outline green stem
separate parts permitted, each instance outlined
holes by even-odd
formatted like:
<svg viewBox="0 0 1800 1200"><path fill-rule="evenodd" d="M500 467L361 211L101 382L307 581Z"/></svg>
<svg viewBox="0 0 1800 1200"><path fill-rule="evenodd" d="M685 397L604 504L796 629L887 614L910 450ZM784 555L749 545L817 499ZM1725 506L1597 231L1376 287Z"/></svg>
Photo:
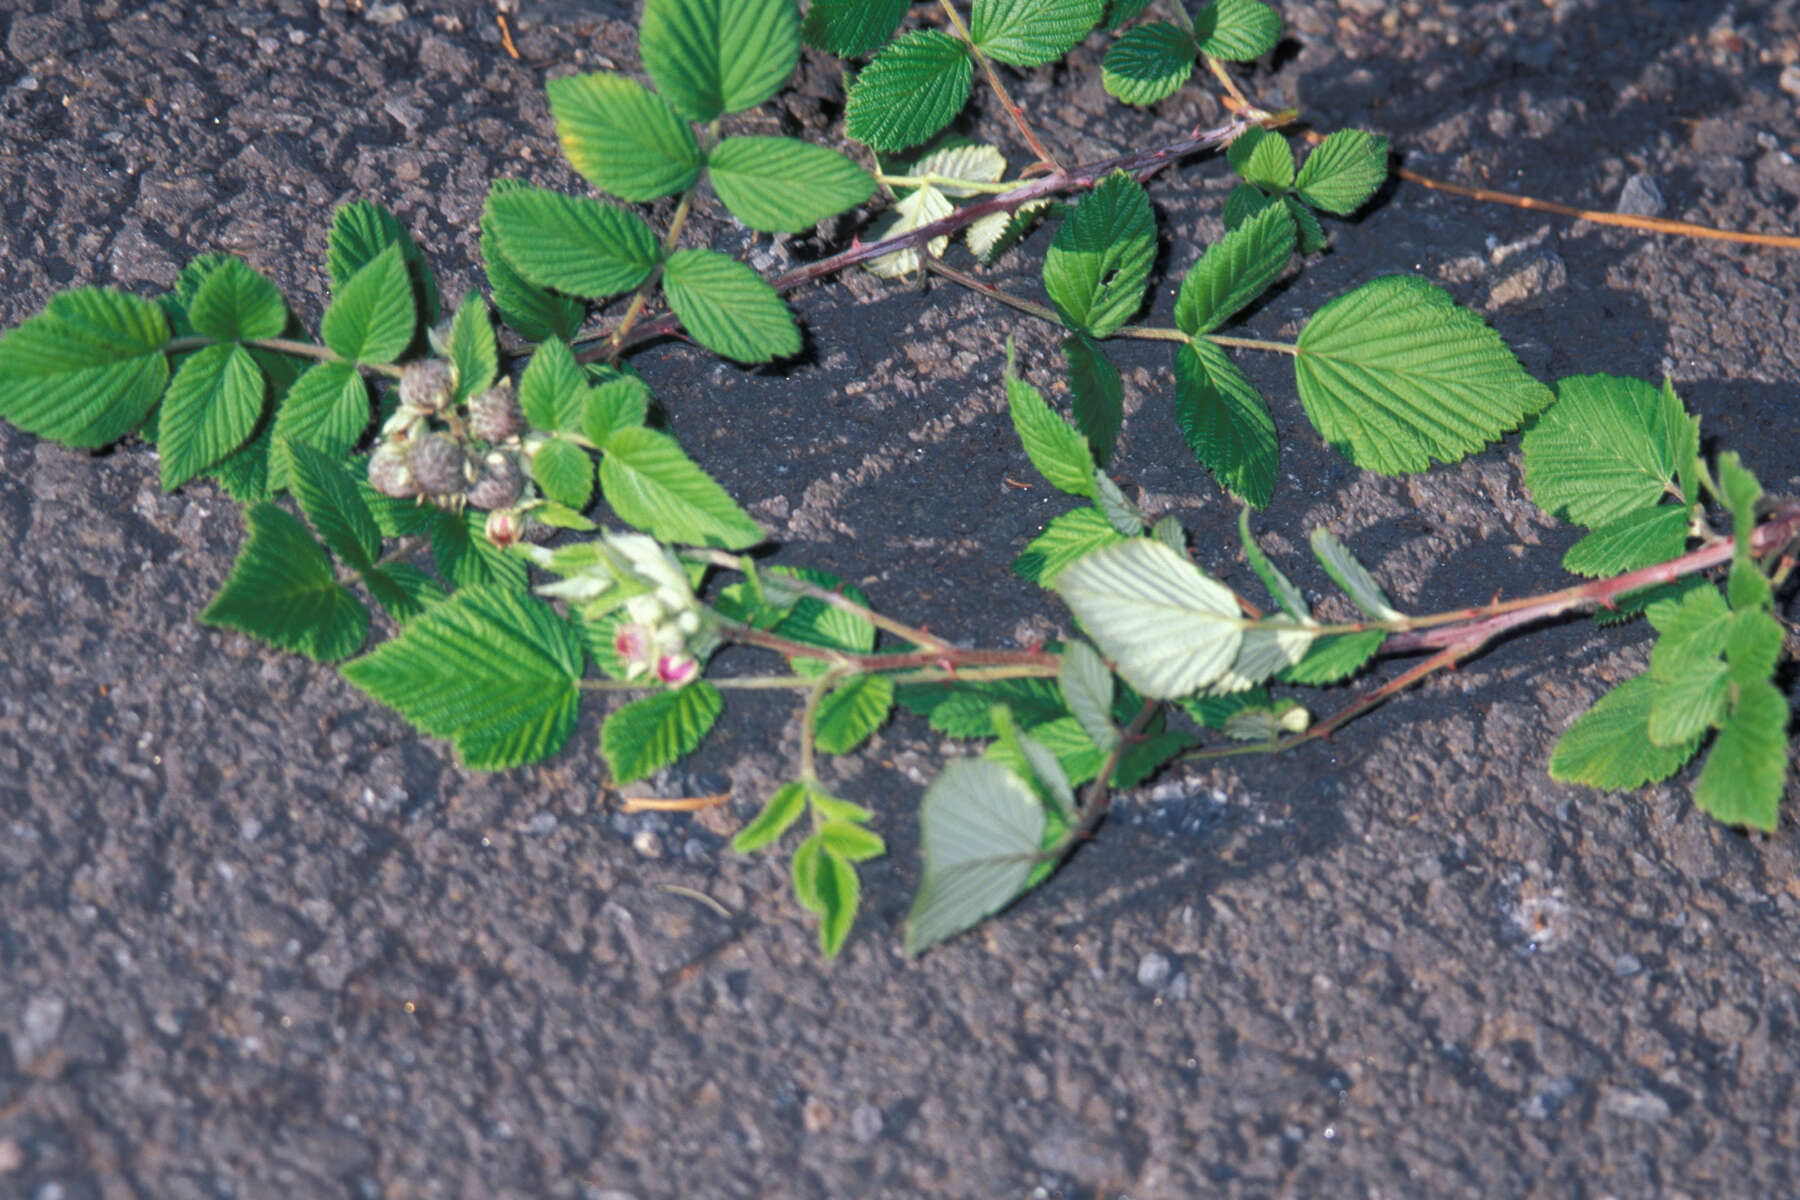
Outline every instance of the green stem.
<svg viewBox="0 0 1800 1200"><path fill-rule="evenodd" d="M350 362L326 346L284 338L246 339L241 343L246 346L327 362ZM219 339L203 335L191 335L172 339L164 345L161 352L171 355L185 353L219 343ZM403 369L397 365L358 362L351 364L359 370L381 374L397 378Z"/></svg>
<svg viewBox="0 0 1800 1200"><path fill-rule="evenodd" d="M951 193L1001 195L1019 186L1018 181L979 182L931 173L923 175L905 175L891 176L877 172L874 177L883 186L917 188L929 186Z"/></svg>
<svg viewBox="0 0 1800 1200"><path fill-rule="evenodd" d="M1110 807L1110 783L1111 777L1128 745L1142 737L1144 730L1160 706L1161 701L1146 699L1138 712L1110 751L1098 775L1091 781L1083 795L1078 820L1042 857L1047 860L1058 860L1070 852L1077 843L1091 836Z"/></svg>
<svg viewBox="0 0 1800 1200"><path fill-rule="evenodd" d="M1300 351L1298 345L1264 340L1212 334L1206 334L1201 336L1217 345L1279 353L1297 357Z"/></svg>
<svg viewBox="0 0 1800 1200"><path fill-rule="evenodd" d="M913 645L942 654L957 651L952 644L922 629L916 629L856 602L839 592L794 576L782 576L779 587L798 592L825 604L865 620ZM684 552L685 557L743 573L742 561L738 558L717 550L693 550Z"/></svg>
<svg viewBox="0 0 1800 1200"><path fill-rule="evenodd" d="M625 345L625 339L645 311L649 296L659 281L666 261L690 213L696 189L691 186L681 197L662 243L661 254L656 265L636 289L625 312L607 340L602 355L608 362L616 362Z"/></svg>
<svg viewBox="0 0 1800 1200"><path fill-rule="evenodd" d="M1064 326L1062 318L1054 309L1005 291L974 276L944 264L941 260L928 257L923 261L926 269L998 303L1008 306L1055 325ZM1133 325L1128 325L1120 328L1110 335L1145 340L1157 340L1187 343L1192 339L1180 329Z"/></svg>

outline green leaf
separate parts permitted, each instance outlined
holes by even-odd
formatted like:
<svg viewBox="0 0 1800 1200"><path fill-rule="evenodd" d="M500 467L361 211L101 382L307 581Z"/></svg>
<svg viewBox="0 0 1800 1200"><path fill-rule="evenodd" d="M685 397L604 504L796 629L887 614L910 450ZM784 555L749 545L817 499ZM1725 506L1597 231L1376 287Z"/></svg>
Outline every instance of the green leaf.
<svg viewBox="0 0 1800 1200"><path fill-rule="evenodd" d="M429 735L449 739L466 767L480 770L500 770L540 760L560 750L575 727L583 660L576 631L543 602L527 593L502 586L465 587L406 624L401 634L341 668L350 683L380 702L396 709L408 722Z"/></svg>
<svg viewBox="0 0 1800 1200"><path fill-rule="evenodd" d="M1721 498L1732 515L1734 539L1734 563L1749 560L1753 533L1756 522L1755 507L1763 492L1757 478L1745 467L1736 451L1726 451L1719 456L1717 467Z"/></svg>
<svg viewBox="0 0 1800 1200"><path fill-rule="evenodd" d="M1569 549L1561 563L1566 570L1591 577L1604 577L1629 571L1677 557L1685 548L1689 524L1686 509L1673 505L1660 505L1634 511L1599 526Z"/></svg>
<svg viewBox="0 0 1800 1200"><path fill-rule="evenodd" d="M1178 348L1175 359L1176 417L1184 438L1201 463L1208 467L1226 490L1260 508L1269 504L1276 481L1279 451L1273 419L1253 385L1216 345L1201 341Z"/></svg>
<svg viewBox="0 0 1800 1200"><path fill-rule="evenodd" d="M235 343L214 343L188 356L171 382L160 414L158 447L161 460L162 485L165 491L173 490L224 459L252 437L264 407L265 377L247 349Z"/></svg>
<svg viewBox="0 0 1800 1200"><path fill-rule="evenodd" d="M410 563L395 562L382 566L372 567L363 573L364 583L383 609L402 623L410 621L449 595L437 580Z"/></svg>
<svg viewBox="0 0 1800 1200"><path fill-rule="evenodd" d="M926 716L933 730L954 738L990 738L998 735L991 714L1003 705L1024 725L1035 727L1069 715L1062 691L1054 682L1039 677L975 683L954 682L904 685L896 689L896 700L910 711Z"/></svg>
<svg viewBox="0 0 1800 1200"><path fill-rule="evenodd" d="M1766 609L1772 606L1773 594L1771 583L1758 567L1753 559L1747 556L1741 560L1733 563L1728 576L1728 597L1733 608L1741 612L1751 609Z"/></svg>
<svg viewBox="0 0 1800 1200"><path fill-rule="evenodd" d="M826 849L832 854L849 862L869 861L886 853L886 844L878 834L854 822L833 818L820 826L819 833Z"/></svg>
<svg viewBox="0 0 1800 1200"><path fill-rule="evenodd" d="M1348 548L1326 528L1318 527L1311 533L1310 544L1315 556L1331 578L1363 612L1372 618L1385 621L1400 619L1402 615L1390 605L1379 584Z"/></svg>
<svg viewBox="0 0 1800 1200"><path fill-rule="evenodd" d="M1237 229L1247 220L1272 205L1282 205L1282 199L1268 194L1253 185L1241 183L1235 186L1227 196L1223 209L1222 218L1228 231Z"/></svg>
<svg viewBox="0 0 1800 1200"><path fill-rule="evenodd" d="M587 390L583 405L580 430L597 445L605 445L619 430L644 424L647 418L648 404L648 391L640 381L632 378L620 378Z"/></svg>
<svg viewBox="0 0 1800 1200"><path fill-rule="evenodd" d="M205 473L220 482L230 496L241 504L247 504L270 498L271 492L269 485L272 441L272 423L264 419L249 440Z"/></svg>
<svg viewBox="0 0 1800 1200"><path fill-rule="evenodd" d="M1030 786L1043 806L1064 821L1075 819L1077 807L1072 785L1054 752L1019 729L1006 705L996 705L992 715L998 739L987 757L1003 762Z"/></svg>
<svg viewBox="0 0 1800 1200"><path fill-rule="evenodd" d="M1004 384L1013 425L1031 462L1051 485L1067 493L1091 497L1095 495L1095 462L1087 440L1051 409L1036 388L1013 372L1010 338Z"/></svg>
<svg viewBox="0 0 1800 1200"><path fill-rule="evenodd" d="M487 306L478 293L472 290L467 293L453 320L450 336L449 357L455 366L457 378L454 398L457 404L488 388L498 375L499 363L497 343Z"/></svg>
<svg viewBox="0 0 1800 1200"><path fill-rule="evenodd" d="M1658 686L1647 674L1626 680L1602 697L1563 734L1554 748L1549 768L1552 777L1563 782L1575 782L1610 790L1630 789L1667 778L1692 757L1699 744L1698 736L1681 746L1661 747L1650 741L1648 725Z"/></svg>
<svg viewBox="0 0 1800 1200"><path fill-rule="evenodd" d="M1387 637L1387 633L1380 629L1350 634L1329 635L1316 638L1301 659L1277 675L1282 682L1301 685L1320 686L1339 682L1359 672L1373 657Z"/></svg>
<svg viewBox="0 0 1800 1200"><path fill-rule="evenodd" d="M801 782L790 782L779 788L758 815L734 836L731 847L738 853L747 854L777 841L806 811L808 789Z"/></svg>
<svg viewBox="0 0 1800 1200"><path fill-rule="evenodd" d="M1109 459L1115 447L1123 416L1122 382L1118 370L1098 345L1084 334L1075 332L1063 341L1063 348L1070 362L1070 384L1076 422L1092 450L1094 462L1102 465Z"/></svg>
<svg viewBox="0 0 1800 1200"><path fill-rule="evenodd" d="M553 438L540 446L530 461L531 476L548 498L579 512L591 502L595 480L594 464L584 448L559 438Z"/></svg>
<svg viewBox="0 0 1800 1200"><path fill-rule="evenodd" d="M1194 36L1201 52L1229 61L1248 62L1271 50L1279 39L1281 22L1276 11L1258 0L1215 0L1194 16Z"/></svg>
<svg viewBox="0 0 1800 1200"><path fill-rule="evenodd" d="M1124 172L1115 172L1095 187L1057 231L1046 257L1043 273L1046 288L1066 326L1103 339L1121 326L1142 306L1149 270L1155 256L1155 227L1148 200L1141 186Z"/></svg>
<svg viewBox="0 0 1800 1200"><path fill-rule="evenodd" d="M334 459L307 445L291 445L292 478L291 483L295 497L314 529L340 561L359 572L367 572L380 554L381 535L350 474Z"/></svg>
<svg viewBox="0 0 1800 1200"><path fill-rule="evenodd" d="M1249 507L1240 509L1238 524L1241 544L1247 561L1285 613L1296 620L1304 623L1311 620L1310 609L1302 593L1267 556L1255 539L1249 528Z"/></svg>
<svg viewBox="0 0 1800 1200"><path fill-rule="evenodd" d="M1271 677L1296 665L1305 657L1315 639L1313 623L1299 623L1283 615L1266 619L1259 625L1245 629L1240 647L1229 668L1209 685L1209 690L1220 692L1242 691L1259 686Z"/></svg>
<svg viewBox="0 0 1800 1200"><path fill-rule="evenodd" d="M1126 496L1121 488L1105 473L1097 470L1094 477L1095 491L1095 505L1115 531L1127 537L1137 537L1145 532L1148 522L1141 510Z"/></svg>
<svg viewBox="0 0 1800 1200"><path fill-rule="evenodd" d="M339 360L315 363L295 381L278 407L273 426L273 449L269 462L271 486L278 489L287 486L291 450L293 446L308 445L339 459L354 445L371 420L367 388L354 366Z"/></svg>
<svg viewBox="0 0 1800 1200"><path fill-rule="evenodd" d="M1059 684L1072 714L1095 745L1103 751L1109 751L1119 740L1119 733L1111 717L1114 689L1113 675L1098 653L1085 642L1077 640L1065 645L1059 676Z"/></svg>
<svg viewBox="0 0 1800 1200"><path fill-rule="evenodd" d="M650 275L661 255L654 233L640 217L618 206L529 186L495 187L489 194L484 212L484 227L491 227L501 255L510 268L530 284L592 299L602 299L634 288Z"/></svg>
<svg viewBox="0 0 1800 1200"><path fill-rule="evenodd" d="M321 319L321 339L338 355L353 362L392 363L404 353L414 337L418 318L416 303L398 242L392 243L344 284Z"/></svg>
<svg viewBox="0 0 1800 1200"><path fill-rule="evenodd" d="M1669 378L1665 376L1663 387L1663 401L1664 423L1670 430L1670 449L1680 486L1682 503L1689 507L1700 501L1699 480L1702 474L1699 458L1699 417L1689 417Z"/></svg>
<svg viewBox="0 0 1800 1200"><path fill-rule="evenodd" d="M539 342L553 336L567 340L577 335L585 314L585 306L580 300L554 294L527 281L506 259L502 252L491 210L491 197L529 186L517 180L495 179L491 186L489 205L485 206L480 222L482 255L495 305L504 321L528 341Z"/></svg>
<svg viewBox="0 0 1800 1200"><path fill-rule="evenodd" d="M706 159L710 181L721 202L744 224L761 231L804 232L824 219L863 203L874 192L875 179L838 151L785 137L733 137L725 139Z"/></svg>
<svg viewBox="0 0 1800 1200"><path fill-rule="evenodd" d="M741 363L754 364L799 354L802 345L799 331L778 292L751 268L713 250L685 249L669 255L662 282L670 307L695 339L713 352Z"/></svg>
<svg viewBox="0 0 1800 1200"><path fill-rule="evenodd" d="M949 123L962 108L968 97L974 66L962 40L935 30L916 30L883 49L857 77L848 94L845 109L845 129L848 136L878 151L896 152L925 141Z"/></svg>
<svg viewBox="0 0 1800 1200"><path fill-rule="evenodd" d="M1641 380L1598 374L1559 379L1557 400L1522 439L1526 484L1540 507L1590 527L1606 526L1636 511L1649 508L1676 488L1678 448L1698 438L1698 425L1669 394Z"/></svg>
<svg viewBox="0 0 1800 1200"><path fill-rule="evenodd" d="M1137 27L1125 33L1109 47L1102 64L1102 82L1106 91L1124 103L1135 105L1150 105L1173 95L1189 78L1198 49L1192 35L1171 22L1159 21Z"/></svg>
<svg viewBox="0 0 1800 1200"><path fill-rule="evenodd" d="M249 536L222 588L198 618L202 623L239 631L279 648L323 662L336 661L354 652L368 636L369 614L349 591L337 583L330 561L303 524L273 504L262 501L244 512Z"/></svg>
<svg viewBox="0 0 1800 1200"><path fill-rule="evenodd" d="M888 676L861 674L836 687L823 698L815 715L814 731L817 747L827 753L844 754L853 750L887 719L893 701L894 683Z"/></svg>
<svg viewBox="0 0 1800 1200"><path fill-rule="evenodd" d="M705 158L689 125L660 97L623 75L603 72L554 78L545 85L562 150L577 172L598 189L632 202L646 202L683 191L698 181Z"/></svg>
<svg viewBox="0 0 1800 1200"><path fill-rule="evenodd" d="M601 747L616 785L638 780L673 762L695 749L713 726L724 705L718 689L703 679L683 687L664 690L636 700L610 714L602 726Z"/></svg>
<svg viewBox="0 0 1800 1200"><path fill-rule="evenodd" d="M1709 587L1688 592L1670 611L1657 606L1653 621L1660 634L1650 656L1650 675L1659 682L1673 681L1702 668L1725 650L1733 623L1733 616L1717 589Z"/></svg>
<svg viewBox="0 0 1800 1200"><path fill-rule="evenodd" d="M1740 683L1736 703L1721 730L1694 787L1695 804L1725 824L1775 832L1786 774L1787 746L1785 731L1790 716L1788 703L1780 691L1766 679Z"/></svg>
<svg viewBox="0 0 1800 1200"><path fill-rule="evenodd" d="M544 431L575 431L583 426L590 391L586 377L566 342L552 337L538 347L520 378L518 398L521 410L532 427Z"/></svg>
<svg viewBox="0 0 1800 1200"><path fill-rule="evenodd" d="M1103 0L975 0L971 13L970 32L974 44L989 57L1012 66L1024 68L1039 67L1060 58L1085 38L1102 16Z"/></svg>
<svg viewBox="0 0 1800 1200"><path fill-rule="evenodd" d="M1049 522L1041 533L1029 543L1012 565L1013 572L1022 578L1046 588L1067 567L1093 550L1125 540L1095 507L1086 507L1060 515Z"/></svg>
<svg viewBox="0 0 1800 1200"><path fill-rule="evenodd" d="M821 951L828 957L834 957L841 949L853 925L860 898L860 882L852 866L830 848L822 830L819 836L823 850L816 860L819 867L813 889L821 922L819 931Z"/></svg>
<svg viewBox="0 0 1800 1200"><path fill-rule="evenodd" d="M1391 276L1377 279L1327 304L1312 317L1299 337L1295 367L1300 399L1321 435L1358 466L1390 474L1425 470L1433 460L1456 462L1551 402L1550 392L1529 376L1499 337L1476 314L1456 306L1446 291L1417 277Z"/></svg>
<svg viewBox="0 0 1800 1200"><path fill-rule="evenodd" d="M639 49L646 70L667 102L690 121L708 122L724 113L735 113L757 106L773 96L793 72L799 58L799 15L793 0L646 0L640 22Z"/></svg>
<svg viewBox="0 0 1800 1200"><path fill-rule="evenodd" d="M621 519L665 542L741 549L763 541L765 533L668 435L639 426L619 430L605 443L599 474L604 497Z"/></svg>
<svg viewBox="0 0 1800 1200"><path fill-rule="evenodd" d="M1275 131L1252 126L1239 135L1227 148L1227 160L1234 171L1249 184L1255 185L1265 193L1282 193L1290 189L1295 181L1295 169L1293 153L1285 137ZM1273 198L1265 195L1265 202Z"/></svg>
<svg viewBox="0 0 1800 1200"><path fill-rule="evenodd" d="M1728 698L1728 668L1723 661L1712 659L1695 665L1692 670L1659 686L1652 701L1647 729L1651 742L1660 747L1675 747L1690 743L1720 721L1726 713Z"/></svg>
<svg viewBox="0 0 1800 1200"><path fill-rule="evenodd" d="M1209 578L1164 543L1135 538L1095 550L1064 570L1052 584L1103 654L1115 663L1117 673L1146 697L1165 699L1189 694L1223 675L1236 657L1243 638L1243 618L1230 591Z"/></svg>
<svg viewBox="0 0 1800 1200"><path fill-rule="evenodd" d="M288 311L280 290L269 280L237 257L228 257L205 277L187 308L187 317L196 332L223 341L278 338L287 327Z"/></svg>
<svg viewBox="0 0 1800 1200"><path fill-rule="evenodd" d="M422 252L402 225L386 208L367 200L356 200L335 210L329 237L327 259L332 291L335 295L362 269L377 258L390 245L398 245L414 295L418 320L427 326L435 324L440 317L440 298L428 264Z"/></svg>
<svg viewBox="0 0 1800 1200"><path fill-rule="evenodd" d="M875 649L876 627L865 617L828 604L809 596L801 596L793 605L791 613L775 627L780 636L814 645L831 647L855 653L867 653ZM803 579L820 587L838 591L854 602L867 608L868 598L860 589L842 584L837 577L815 569L800 567L773 567L764 574L764 586L774 596L783 577Z"/></svg>
<svg viewBox="0 0 1800 1200"><path fill-rule="evenodd" d="M920 887L906 922L905 949L912 956L969 927L1008 904L1019 892L1035 864L1045 824L1045 812L1028 785L1001 764L981 759L961 759L951 762L927 789L920 808L920 839L924 864Z"/></svg>
<svg viewBox="0 0 1800 1200"><path fill-rule="evenodd" d="M830 885L820 878L825 869L823 840L815 833L796 848L791 860L791 873L796 898L803 907L817 916L823 916L827 910L826 888Z"/></svg>
<svg viewBox="0 0 1800 1200"><path fill-rule="evenodd" d="M472 588L492 585L519 590L526 587L526 571L523 561L505 553L488 541L483 532L486 514L476 511L454 514L439 511L429 516L426 531L430 539L434 562L440 574L460 588Z"/></svg>
<svg viewBox="0 0 1800 1200"><path fill-rule="evenodd" d="M1212 245L1183 279L1175 310L1176 325L1191 336L1212 332L1264 292L1286 268L1295 247L1294 225L1284 207L1272 204Z"/></svg>
<svg viewBox="0 0 1800 1200"><path fill-rule="evenodd" d="M158 305L119 292L90 287L62 293L52 298L44 311L0 337L0 417L25 431L78 449L107 446L143 423L169 381L169 365L161 350L170 337L169 320Z"/></svg>
<svg viewBox="0 0 1800 1200"><path fill-rule="evenodd" d="M848 58L863 55L888 41L897 30L910 5L910 0L816 0L807 8L800 35L807 46Z"/></svg>
<svg viewBox="0 0 1800 1200"><path fill-rule="evenodd" d="M1333 132L1311 151L1293 182L1293 187L1298 196L1313 207L1339 215L1349 215L1368 201L1388 176L1388 143L1387 138L1352 129Z"/></svg>
<svg viewBox="0 0 1800 1200"><path fill-rule="evenodd" d="M1742 683L1757 679L1767 680L1772 676L1779 660L1783 643L1783 628L1768 611L1741 610L1734 612L1724 651L1734 681Z"/></svg>

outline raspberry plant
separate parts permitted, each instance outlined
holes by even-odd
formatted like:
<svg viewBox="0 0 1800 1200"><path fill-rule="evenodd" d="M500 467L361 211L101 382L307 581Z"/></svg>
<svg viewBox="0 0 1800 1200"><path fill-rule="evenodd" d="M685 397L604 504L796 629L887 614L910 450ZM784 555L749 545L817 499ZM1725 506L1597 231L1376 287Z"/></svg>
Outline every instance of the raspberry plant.
<svg viewBox="0 0 1800 1200"><path fill-rule="evenodd" d="M327 663L479 770L533 763L566 746L584 692L638 694L605 718L600 747L617 783L642 778L692 752L720 717L725 689L792 689L803 697L800 763L734 842L749 853L810 825L791 855L795 892L835 954L859 907L856 864L886 852L871 812L824 787L815 756L851 753L900 706L986 749L946 765L921 802L923 877L905 936L914 953L983 919L1042 881L1103 818L1111 791L1145 780L1173 759L1284 749L1325 733L1510 629L1581 610L1644 615L1659 633L1648 671L1610 691L1561 737L1549 766L1554 777L1617 790L1668 777L1708 746L1694 801L1725 823L1772 831L1785 785L1787 701L1773 681L1784 639L1773 605L1800 528L1800 504L1770 501L1734 454L1702 460L1698 425L1670 386L1598 375L1539 384L1477 315L1424 279L1378 278L1323 306L1291 344L1222 331L1328 236L1319 216L1354 213L1386 178L1386 142L1360 130L1331 133L1297 165L1284 121L1246 99L1225 63L1252 61L1275 45L1280 19L1260 0L1166 3L1146 21L1147 0L983 0L916 11L906 0L814 0L803 21L792 0L645 0L639 50L653 89L617 72L570 76L548 84L558 137L574 168L610 201L497 180L480 221L490 296L467 295L447 318L422 253L388 211L362 200L335 213L326 264L334 294L314 340L299 328L276 285L234 256L203 254L152 301L95 286L63 293L0 341L0 416L37 436L85 449L133 436L156 443L166 490L209 476L244 505L248 541L202 620ZM758 564L765 533L672 438L646 424L651 394L629 365L633 349L674 331L739 364L780 362L802 346L782 291L859 265L890 278L928 271L1064 330L1073 424L1052 408L1008 355L1005 396L1023 448L1047 481L1079 502L1021 550L1013 570L1061 597L1082 637L1031 649L970 649L877 612L859 591L820 571ZM1231 357L1240 351L1291 356L1300 404L1319 433L1360 468L1395 475L1455 461L1524 426L1525 481L1542 506L1591 530L1564 559L1588 583L1446 613L1405 615L1330 531L1313 531L1312 552L1364 616L1323 624L1250 533L1249 513L1272 496L1280 447L1269 408ZM1121 336L1170 342L1180 432L1240 511L1241 552L1274 611L1197 569L1173 520L1149 523L1105 470L1122 421L1121 383L1104 343ZM1166 98L1200 66L1222 86L1231 120L1179 142L1093 164L1063 165L1006 90L1001 71L1053 64L1100 25L1120 32L1105 56L1104 86L1128 105ZM1225 202L1225 234L1180 281L1174 328L1137 326L1154 268L1156 229L1144 183L1160 171L1218 151L1241 180ZM694 205L716 202L750 230L798 233L879 195L892 210L869 240L769 281L729 255L679 244ZM727 118L770 101L794 71L802 43L867 63L848 77L845 131L860 151L726 132ZM943 258L955 236L990 261L1042 220L1060 221L1041 265L1047 303L1004 292ZM979 71L1033 158L1012 181L1001 149L938 136L967 102ZM1299 697L1358 675L1376 655L1423 654L1417 665L1317 721ZM710 656L732 642L784 658L785 671L754 678L708 678ZM676 205L660 231L635 207L672 196ZM365 653L374 624L364 596L398 629Z"/></svg>

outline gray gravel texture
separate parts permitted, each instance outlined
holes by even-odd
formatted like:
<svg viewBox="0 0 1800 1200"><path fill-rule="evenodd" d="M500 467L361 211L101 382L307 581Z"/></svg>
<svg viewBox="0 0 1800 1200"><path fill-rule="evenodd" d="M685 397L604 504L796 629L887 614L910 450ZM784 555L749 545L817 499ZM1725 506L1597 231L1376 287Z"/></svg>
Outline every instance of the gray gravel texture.
<svg viewBox="0 0 1800 1200"><path fill-rule="evenodd" d="M0 1196L89 1197L1614 1196L1800 1195L1800 890L1795 827L1746 838L1694 811L1683 780L1623 797L1552 784L1542 769L1557 733L1606 687L1644 664L1646 631L1571 623L1526 634L1291 758L1178 769L1132 793L1057 879L1002 918L910 964L897 937L917 874L913 807L952 744L905 717L826 777L873 808L894 855L864 870L865 916L840 960L822 962L776 856L734 857L723 842L794 767L792 707L734 702L704 752L648 789L669 796L730 790L730 807L697 817L622 814L595 752L599 712L586 714L573 751L542 767L478 776L326 670L194 622L240 545L238 510L208 483L163 495L147 446L79 454L0 430ZM155 294L194 253L229 249L278 280L309 329L323 310L329 211L357 195L386 203L414 230L451 297L481 283L476 220L490 177L580 189L559 157L541 86L549 76L636 64L628 4L521 2L509 58L490 6L470 0L388 6L13 0L0 15L1 326L16 325L61 288L92 282ZM1325 129L1354 124L1387 133L1417 171L1570 201L1756 230L1791 230L1800 200L1800 5L1542 0L1285 3L1290 36L1247 85ZM1066 502L1037 481L1010 431L998 381L1008 333L1029 376L1061 396L1055 331L946 287L922 294L861 277L798 294L809 354L781 368L744 372L673 341L636 355L681 442L776 533L780 559L837 570L898 616L989 645L1064 631L1065 615L1005 563ZM1717 447L1739 449L1773 490L1800 488L1800 269L1791 253L1640 235L1396 186L1242 322L1242 333L1289 338L1322 302L1377 274L1416 270L1489 316L1537 375L1671 373ZM1362 476L1317 444L1282 361L1245 358L1287 439L1279 496L1256 524L1306 589L1327 590L1302 548L1320 523L1349 540L1402 606L1420 611L1557 586L1571 533L1536 511L1520 483L1516 438L1459 466L1401 480ZM1247 586L1225 505L1175 430L1166 350L1120 343L1130 411L1115 468L1147 509L1185 522L1204 565ZM1219 112L1199 87L1143 113L1103 96L1099 36L1016 88L1058 149L1083 162L1176 136ZM1196 160L1151 185L1167 240L1150 320L1167 323L1175 281L1220 229L1223 165ZM738 127L817 132L840 111L836 66L810 60L788 95ZM815 239L754 243L706 210L689 234L771 269L848 241L852 220ZM1026 291L1048 239L1040 233L993 275ZM1025 159L994 105L980 98L967 128Z"/></svg>

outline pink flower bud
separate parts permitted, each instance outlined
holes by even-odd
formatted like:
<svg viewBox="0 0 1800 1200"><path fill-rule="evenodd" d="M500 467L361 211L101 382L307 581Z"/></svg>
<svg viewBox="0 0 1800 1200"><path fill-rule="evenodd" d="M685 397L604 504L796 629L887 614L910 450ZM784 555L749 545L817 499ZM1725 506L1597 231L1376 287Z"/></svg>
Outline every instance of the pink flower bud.
<svg viewBox="0 0 1800 1200"><path fill-rule="evenodd" d="M498 548L504 549L517 542L522 532L523 518L518 514L509 510L495 510L488 514L484 527L484 533L488 541Z"/></svg>
<svg viewBox="0 0 1800 1200"><path fill-rule="evenodd" d="M664 655L657 661L657 676L663 683L672 687L683 686L694 679L698 672L698 664L696 660L686 655Z"/></svg>

